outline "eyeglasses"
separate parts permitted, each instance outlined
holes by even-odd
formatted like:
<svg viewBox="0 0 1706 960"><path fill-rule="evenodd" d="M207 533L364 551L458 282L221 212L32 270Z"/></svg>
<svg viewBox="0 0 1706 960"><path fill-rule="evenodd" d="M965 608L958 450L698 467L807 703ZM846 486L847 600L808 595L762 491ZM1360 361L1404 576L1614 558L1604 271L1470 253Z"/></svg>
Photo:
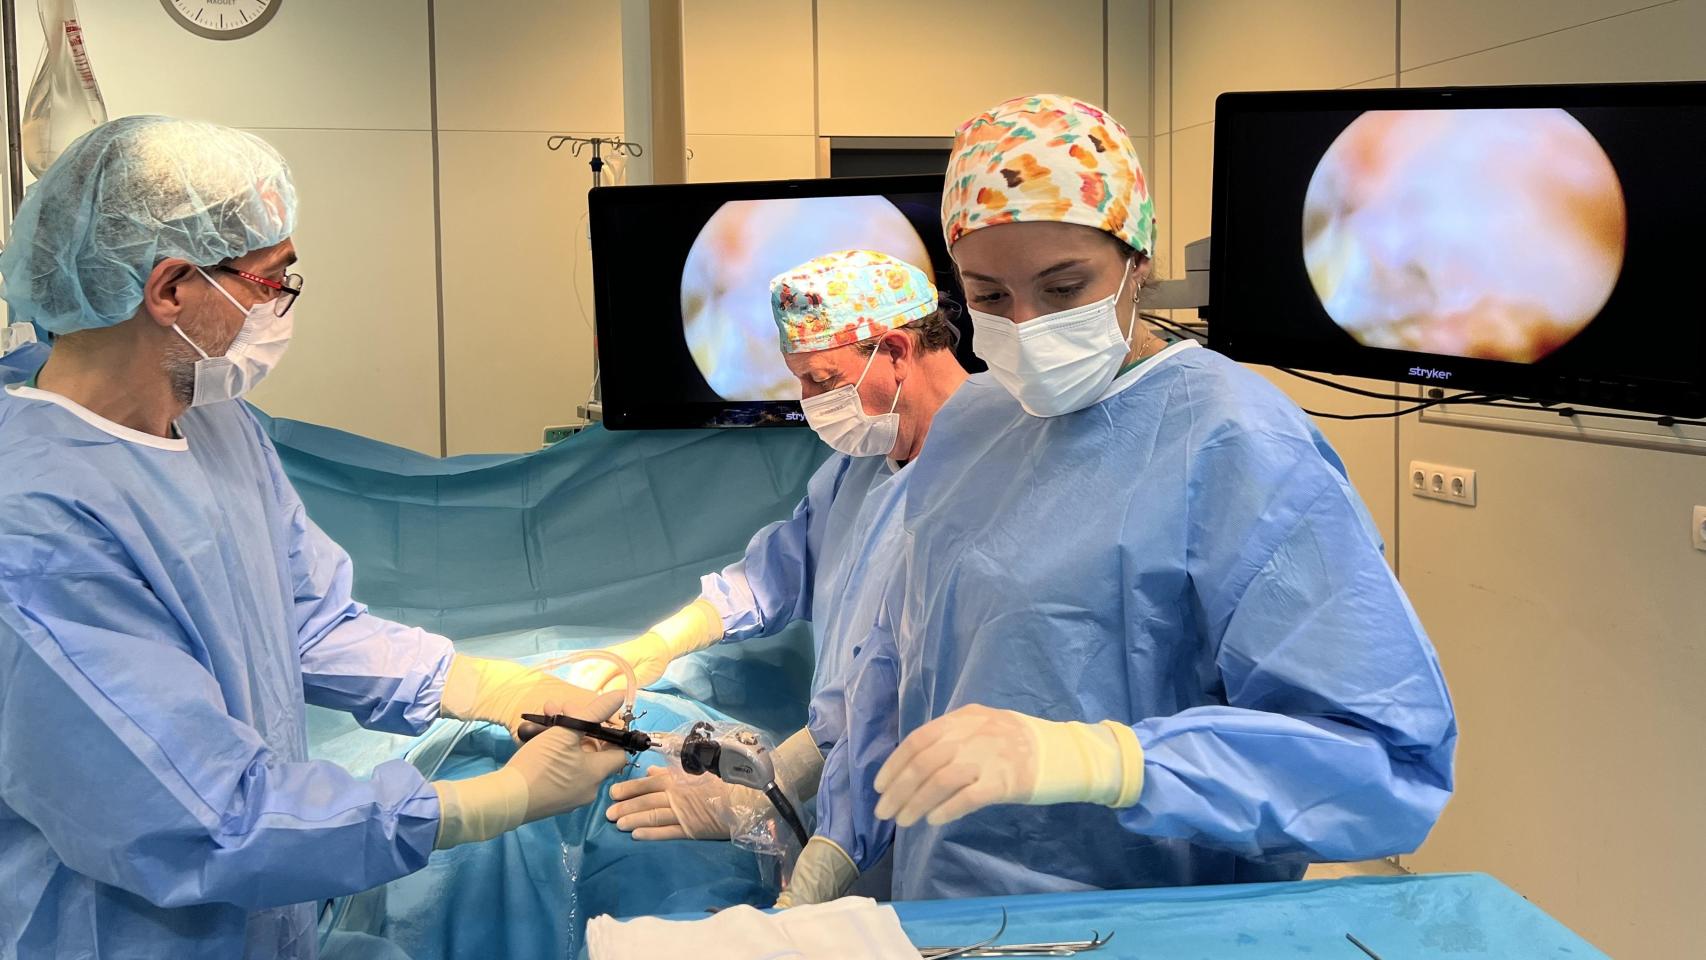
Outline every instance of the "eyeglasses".
<svg viewBox="0 0 1706 960"><path fill-rule="evenodd" d="M275 315L282 317L302 292L304 281L299 274L286 274L282 281L274 280L244 271L225 264L221 264L214 267L219 271L277 291L278 295L275 299Z"/></svg>

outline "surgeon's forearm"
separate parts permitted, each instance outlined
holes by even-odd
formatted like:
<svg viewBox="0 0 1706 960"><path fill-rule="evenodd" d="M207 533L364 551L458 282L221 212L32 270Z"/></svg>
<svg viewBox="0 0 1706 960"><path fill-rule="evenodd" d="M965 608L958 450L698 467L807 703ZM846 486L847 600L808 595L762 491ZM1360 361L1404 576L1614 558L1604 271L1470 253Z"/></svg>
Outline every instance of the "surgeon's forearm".
<svg viewBox="0 0 1706 960"><path fill-rule="evenodd" d="M380 764L368 778L357 778L331 762L256 763L231 783L231 796L209 796L224 811L220 824L211 829L200 819L203 813L166 803L151 804L145 813L131 804L161 800L159 785L146 770L102 770L101 804L107 817L129 819L94 832L113 845L105 850L90 844L86 835L69 842L55 839L54 818L36 819L72 870L133 893L162 908L221 903L256 910L352 894L413 873L425 865L439 831L440 807L434 790L414 767L399 759ZM71 828L90 833L87 824Z"/></svg>
<svg viewBox="0 0 1706 960"><path fill-rule="evenodd" d="M824 766L824 758L809 729L802 728L775 749L773 759L778 782L797 804L803 804L813 799L818 793Z"/></svg>
<svg viewBox="0 0 1706 960"><path fill-rule="evenodd" d="M701 596L651 628L647 633L657 635L673 659L713 646L724 637L724 626L719 610L708 600Z"/></svg>
<svg viewBox="0 0 1706 960"><path fill-rule="evenodd" d="M1381 558L1371 521L1337 471L1310 459L1289 469L1291 480L1262 497L1239 498L1214 515L1215 539L1205 538L1191 572L1206 624L1224 625L1211 634L1226 705L1203 706L1143 721L1134 727L1148 754L1148 786L1126 820L1137 832L1184 839L1249 856L1358 861L1413 850L1422 842L1451 793L1457 724L1438 659L1395 577ZM1215 456L1204 465L1230 475L1251 474L1248 462ZM1218 453L1237 454L1237 445L1225 445Z"/></svg>
<svg viewBox="0 0 1706 960"><path fill-rule="evenodd" d="M364 728L413 736L436 720L454 649L448 638L364 613L342 621L300 645L304 697L308 703L352 714Z"/></svg>
<svg viewBox="0 0 1706 960"><path fill-rule="evenodd" d="M1050 721L1019 714L1033 738L1038 767L1035 784L1023 802L1035 805L1082 802L1123 809L1136 803L1141 793L1144 776L1144 752L1131 727L1111 720L1095 724Z"/></svg>
<svg viewBox="0 0 1706 960"><path fill-rule="evenodd" d="M857 763L850 740L844 738L835 744L824 761L822 779L826 786L821 790L817 805L818 816L817 835L831 842L848 857L858 871L870 870L892 846L895 829L893 821L875 817L876 796L871 783L877 768L872 762ZM891 742L881 753L885 757L894 750Z"/></svg>
<svg viewBox="0 0 1706 960"><path fill-rule="evenodd" d="M1140 801L1119 815L1127 828L1145 835L1182 839L1246 856L1341 861L1371 859L1415 850L1425 838L1450 795L1449 754L1419 750L1409 757L1366 729L1322 718L1303 718L1229 707L1204 707L1142 722L1135 728L1146 749L1146 783Z"/></svg>
<svg viewBox="0 0 1706 960"><path fill-rule="evenodd" d="M244 820L252 825L232 835L221 835L200 874L202 900L234 902L257 909L360 892L412 873L424 866L438 834L440 813L435 792L414 767L399 759L381 764L363 780L328 762L284 763L273 769L276 783L247 802L257 806Z"/></svg>
<svg viewBox="0 0 1706 960"><path fill-rule="evenodd" d="M776 609L778 604L773 596L762 600L758 589L747 578L744 561L738 561L719 571L701 576L700 600L709 604L717 611L724 628L722 639L727 642L738 642L772 635L786 625Z"/></svg>
<svg viewBox="0 0 1706 960"><path fill-rule="evenodd" d="M809 534L813 508L809 497L799 502L790 518L766 525L751 538L741 560L701 578L701 596L719 612L724 626L723 639L734 642L776 635L795 621L810 617L814 558Z"/></svg>
<svg viewBox="0 0 1706 960"><path fill-rule="evenodd" d="M605 648L603 652L627 663L633 674L625 679L639 687L648 687L662 678L675 660L714 645L723 637L723 623L715 607L707 600L699 598L633 639ZM591 674L579 674L576 679L594 689L610 689L610 685L619 675L613 667L600 663Z"/></svg>

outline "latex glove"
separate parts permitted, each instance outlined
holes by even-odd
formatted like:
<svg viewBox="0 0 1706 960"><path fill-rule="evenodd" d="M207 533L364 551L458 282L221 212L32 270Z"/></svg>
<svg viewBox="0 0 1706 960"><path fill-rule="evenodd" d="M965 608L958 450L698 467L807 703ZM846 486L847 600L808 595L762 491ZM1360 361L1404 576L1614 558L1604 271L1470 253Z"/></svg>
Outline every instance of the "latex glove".
<svg viewBox="0 0 1706 960"><path fill-rule="evenodd" d="M597 694L543 671L513 661L477 658L457 654L452 658L440 704L440 714L451 719L484 721L504 726L519 742L522 713L550 713L545 704L554 702L570 715L583 716Z"/></svg>
<svg viewBox="0 0 1706 960"><path fill-rule="evenodd" d="M488 840L525 823L565 813L594 801L603 782L628 763L624 751L592 741L562 727L552 727L522 745L501 770L464 780L433 782L440 803L441 819L435 849ZM624 696L618 692L598 698L580 712L556 701L542 705L547 712L571 714L603 723L621 707Z"/></svg>
<svg viewBox="0 0 1706 960"><path fill-rule="evenodd" d="M821 836L813 836L797 860L787 886L776 901L775 907L784 908L826 902L840 898L850 889L860 874L852 860L838 844Z"/></svg>
<svg viewBox="0 0 1706 960"><path fill-rule="evenodd" d="M605 649L620 657L633 667L637 687L647 687L661 679L671 662L680 657L716 644L724 635L723 623L717 609L707 600L700 598L637 637ZM612 664L598 660L589 660L577 665L571 675L576 683L599 692L622 688L626 682L620 670Z"/></svg>
<svg viewBox="0 0 1706 960"><path fill-rule="evenodd" d="M944 825L987 806L1004 803L1036 805L1076 802L1094 803L1118 808L1134 805L1140 797L1143 779L1143 751L1132 728L1112 720L1094 724L1048 721L1007 710L969 704L927 723L907 737L878 772L874 786L881 796L875 814L907 828L924 818L931 825Z"/></svg>
<svg viewBox="0 0 1706 960"><path fill-rule="evenodd" d="M613 784L610 793L613 802L605 816L622 831L632 833L636 840L729 840L736 826L733 805L737 803L764 804L769 802L759 791L727 783L711 775L692 776L678 775L665 765L648 769L645 776Z"/></svg>
<svg viewBox="0 0 1706 960"><path fill-rule="evenodd" d="M713 776L678 776L667 767L654 767L641 777L613 784L610 795L613 802L605 814L620 830L632 833L636 840L728 840L738 826L734 811L736 804L768 809L771 802L759 791L726 783ZM817 794L824 759L808 730L801 729L777 748L772 756L778 783L798 808Z"/></svg>

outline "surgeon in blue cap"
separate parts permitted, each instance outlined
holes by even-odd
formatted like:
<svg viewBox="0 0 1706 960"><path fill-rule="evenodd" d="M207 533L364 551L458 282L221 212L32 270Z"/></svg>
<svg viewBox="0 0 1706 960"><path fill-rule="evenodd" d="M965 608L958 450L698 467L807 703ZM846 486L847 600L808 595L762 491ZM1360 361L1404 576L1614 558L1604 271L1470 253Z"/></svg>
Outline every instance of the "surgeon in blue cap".
<svg viewBox="0 0 1706 960"><path fill-rule="evenodd" d="M621 703L512 663L460 656L447 639L376 617L351 598L351 559L309 520L266 435L240 398L278 363L288 344L303 281L292 273L297 198L286 162L260 138L227 128L160 117L131 117L105 124L74 143L27 195L0 263L0 292L14 316L55 335L44 364L0 393L0 888L0 956L314 957L317 902L378 885L423 867L431 850L479 840L588 803L625 759L557 727L529 739L499 771L460 781L429 783L405 761L382 763L367 780L306 756L305 704L345 710L370 729L414 734L439 717L488 721L519 734L524 710L606 719Z"/></svg>
<svg viewBox="0 0 1706 960"><path fill-rule="evenodd" d="M834 898L892 842L896 900L1296 879L1310 861L1367 859L1413 850L1423 841L1452 793L1456 719L1436 655L1382 554L1381 541L1330 445L1296 406L1258 375L1189 341L1170 344L1143 324L1136 305L1154 246L1153 208L1131 138L1098 107L1048 94L1012 100L969 120L957 134L942 210L947 243L964 283L977 352L1014 405L1000 411L986 396L963 411L982 428L948 432L916 466L884 569L892 572L886 600L847 672L851 723L829 756L851 755L855 789L821 794L819 814L853 842L808 846L789 886L791 904Z"/></svg>
<svg viewBox="0 0 1706 960"><path fill-rule="evenodd" d="M703 577L700 597L640 636L609 649L632 664L642 685L659 679L672 661L710 646L773 635L799 619L812 621L816 659L806 727L785 740L775 752L779 784L801 803L817 793L821 782L836 783L837 773L824 767L823 751L843 736L849 721L841 668L865 634L867 585L880 583L885 552L875 547L930 436L966 400L968 376L954 355L953 313L921 268L878 251L852 249L823 254L778 275L771 283L771 310L784 360L801 385L803 411L810 427L836 452L815 472L792 516L757 531L740 560ZM607 817L640 840L727 839L737 796L750 790L711 779L670 777L659 767L651 775L613 785ZM595 664L593 680L617 676L607 665Z"/></svg>

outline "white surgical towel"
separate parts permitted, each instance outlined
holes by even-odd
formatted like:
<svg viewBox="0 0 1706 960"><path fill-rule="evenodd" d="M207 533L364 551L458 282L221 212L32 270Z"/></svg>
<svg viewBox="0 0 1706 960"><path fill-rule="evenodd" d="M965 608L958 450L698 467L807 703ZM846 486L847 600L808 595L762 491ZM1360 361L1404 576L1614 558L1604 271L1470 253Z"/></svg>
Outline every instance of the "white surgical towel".
<svg viewBox="0 0 1706 960"><path fill-rule="evenodd" d="M681 956L704 960L918 960L919 953L906 936L893 909L868 898L845 898L827 903L802 906L769 915L749 906L734 906L704 919L685 921L644 917L623 922L607 915L594 918L586 928L590 960L661 960Z"/></svg>

